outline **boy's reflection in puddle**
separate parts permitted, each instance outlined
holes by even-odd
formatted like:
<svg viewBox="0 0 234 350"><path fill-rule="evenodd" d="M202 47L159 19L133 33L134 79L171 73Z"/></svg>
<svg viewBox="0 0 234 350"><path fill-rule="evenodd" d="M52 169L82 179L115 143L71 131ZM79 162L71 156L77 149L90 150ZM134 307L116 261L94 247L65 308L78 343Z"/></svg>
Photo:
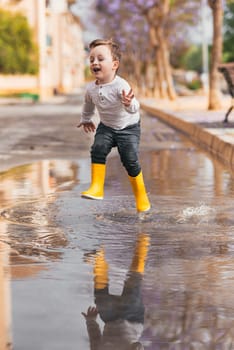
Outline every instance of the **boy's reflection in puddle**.
<svg viewBox="0 0 234 350"><path fill-rule="evenodd" d="M144 307L141 294L141 286L149 244L149 236L145 234L139 234L137 239L132 262L130 266L127 278L125 281L123 291L121 296L109 294L108 277L108 265L105 259L105 254L104 249L97 252L94 257L94 294L96 307L89 307L86 313L81 313L85 318L89 337L91 350L144 350L143 346L139 341L143 331L144 317ZM102 333L96 320L98 313L105 325Z"/></svg>

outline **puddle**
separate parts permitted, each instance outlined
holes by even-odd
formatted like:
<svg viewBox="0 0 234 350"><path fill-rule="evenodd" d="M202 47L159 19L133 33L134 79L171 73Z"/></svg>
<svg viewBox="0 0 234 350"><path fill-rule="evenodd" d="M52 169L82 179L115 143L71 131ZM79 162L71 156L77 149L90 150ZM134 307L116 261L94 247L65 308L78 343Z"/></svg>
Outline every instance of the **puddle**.
<svg viewBox="0 0 234 350"><path fill-rule="evenodd" d="M0 174L0 196L1 200L0 221L0 289L3 313L0 319L0 350L7 350L6 344L11 343L19 350L37 350L90 349L85 317L89 309L92 318L96 317L94 306L96 298L100 312L96 319L103 337L97 339L93 334L92 341L101 341L102 349L129 349L130 343L135 343L135 348L151 350L164 349L234 349L233 327L234 319L233 297L234 277L233 267L234 259L234 222L233 215L234 191L232 175L216 161L208 158L188 142L176 135L168 140L161 133L158 150L146 142L141 157L145 181L153 209L142 217L136 214L134 199L126 173L115 154L108 161L104 201L85 200L80 197L80 192L86 188L90 180L89 159L76 161L56 160L42 161L16 168Z"/></svg>

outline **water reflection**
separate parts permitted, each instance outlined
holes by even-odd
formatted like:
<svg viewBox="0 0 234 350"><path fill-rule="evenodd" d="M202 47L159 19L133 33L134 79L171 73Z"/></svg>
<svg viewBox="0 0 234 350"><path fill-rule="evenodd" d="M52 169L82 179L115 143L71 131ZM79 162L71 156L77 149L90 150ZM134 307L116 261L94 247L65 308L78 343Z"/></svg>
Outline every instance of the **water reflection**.
<svg viewBox="0 0 234 350"><path fill-rule="evenodd" d="M142 164L146 174L145 177L150 183L150 188L148 187L151 193L159 195L180 195L189 196L196 200L198 196L203 197L211 196L215 197L220 196L234 195L233 175L224 165L217 160L207 157L193 149L174 149L172 150L166 149L164 150L154 150L147 154L149 156L143 156Z"/></svg>
<svg viewBox="0 0 234 350"><path fill-rule="evenodd" d="M34 275L45 268L42 263L48 260L56 260L61 258L62 252L61 248L65 247L68 243L68 239L64 233L53 220L54 212L49 208L56 198L56 194L61 187L64 189L71 189L77 181L78 164L70 161L55 160L51 161L45 160L37 163L26 165L11 169L0 174L0 197L2 208L0 212L0 218L1 222L0 231L0 242L3 242L9 249L9 263L11 266L11 273L12 277L24 277Z"/></svg>
<svg viewBox="0 0 234 350"><path fill-rule="evenodd" d="M0 350L8 350L12 349L12 344L11 323L11 310L10 287L10 275L8 266L9 252L9 248L7 245L0 242L0 311ZM0 222L0 227L2 226Z"/></svg>
<svg viewBox="0 0 234 350"><path fill-rule="evenodd" d="M150 344L146 349L155 350L163 349L176 350L185 350L210 349L214 350L223 349L234 349L234 332L233 307L232 284L225 286L225 281L219 276L215 270L222 270L223 266L218 267L218 262L214 262L211 258L206 267L202 264L197 263L195 268L191 268L191 263L180 264L175 261L175 271L172 269L162 268L161 278L154 284L155 288L154 294L149 298L151 302L146 314L146 330L144 335ZM174 280L174 285L170 284L170 278L166 277L164 282L163 279L163 273L167 276L168 273L175 274L176 270L181 272L178 283ZM157 287L157 283L165 283L164 287ZM207 273L207 277L200 275ZM159 277L158 271L156 274Z"/></svg>
<svg viewBox="0 0 234 350"><path fill-rule="evenodd" d="M94 288L94 297L95 307L90 306L87 311L82 313L85 319L90 343L90 350L140 350L144 348L140 340L143 331L144 323L144 308L141 291L143 274L145 269L145 263L148 251L150 239L148 235L142 233L138 235L131 264L125 281L121 296L111 294L109 290L108 265L105 256L105 250L103 248L93 254L86 254L85 260L93 262ZM101 331L97 319L98 314L104 323L103 333Z"/></svg>
<svg viewBox="0 0 234 350"><path fill-rule="evenodd" d="M50 195L57 191L61 185L70 188L73 183L77 180L78 165L77 163L64 160L44 160L42 161L13 168L7 171L0 173L0 198L2 206L8 207L14 205L18 202L35 199Z"/></svg>
<svg viewBox="0 0 234 350"><path fill-rule="evenodd" d="M0 173L0 199L1 203L0 220L0 329L0 350L8 350L12 348L11 321L11 300L10 279L30 277L36 276L40 272L47 269L45 263L49 260L56 260L60 259L63 253L61 249L67 245L68 241L66 236L53 220L53 215L49 208L50 204L54 202L56 192L61 187L71 189L77 178L78 164L68 161L45 161L17 167L4 172Z"/></svg>

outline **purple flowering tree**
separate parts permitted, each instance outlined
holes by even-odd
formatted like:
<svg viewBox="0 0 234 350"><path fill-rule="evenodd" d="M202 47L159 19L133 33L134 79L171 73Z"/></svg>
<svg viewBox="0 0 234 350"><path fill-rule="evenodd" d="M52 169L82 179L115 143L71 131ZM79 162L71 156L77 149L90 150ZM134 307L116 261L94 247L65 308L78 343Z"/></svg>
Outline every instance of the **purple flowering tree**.
<svg viewBox="0 0 234 350"><path fill-rule="evenodd" d="M133 84L139 88L141 88L146 85L145 72L147 64L150 64L152 60L152 49L148 44L148 25L144 17L139 12L135 6L127 1L116 0L111 2L107 0L99 0L97 3L97 9L99 13L99 21L104 37L111 38L120 44L123 52L121 68L120 69L122 76L127 75Z"/></svg>
<svg viewBox="0 0 234 350"><path fill-rule="evenodd" d="M112 1L106 0L97 0L97 9L100 15L99 20L103 33L106 37L110 37L119 42L124 49L125 55L124 54L123 74L128 74L137 84L140 89L146 91L153 90L155 94L162 98L166 97L172 99L176 98L172 77L170 54L175 47L178 49L183 41L185 41L187 28L198 22L198 13L200 6L200 0L124 0L126 1L116 0ZM153 86L152 83L152 73L153 75Z"/></svg>

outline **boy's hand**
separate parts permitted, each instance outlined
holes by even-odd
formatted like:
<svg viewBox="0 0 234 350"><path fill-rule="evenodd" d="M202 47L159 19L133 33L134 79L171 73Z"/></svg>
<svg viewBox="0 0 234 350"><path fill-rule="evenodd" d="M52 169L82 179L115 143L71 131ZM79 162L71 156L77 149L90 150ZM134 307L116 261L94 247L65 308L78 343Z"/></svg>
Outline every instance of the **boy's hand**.
<svg viewBox="0 0 234 350"><path fill-rule="evenodd" d="M92 122L82 122L76 126L79 128L82 126L83 126L83 128L86 133L90 132L94 132L96 128L94 123Z"/></svg>
<svg viewBox="0 0 234 350"><path fill-rule="evenodd" d="M123 103L125 107L129 107L133 98L134 98L134 95L132 89L130 89L130 91L126 94L125 90L122 90L122 103Z"/></svg>
<svg viewBox="0 0 234 350"><path fill-rule="evenodd" d="M82 314L85 318L87 320L93 320L95 321L97 317L98 313L97 308L95 307L90 306L87 311L87 313L82 312Z"/></svg>

